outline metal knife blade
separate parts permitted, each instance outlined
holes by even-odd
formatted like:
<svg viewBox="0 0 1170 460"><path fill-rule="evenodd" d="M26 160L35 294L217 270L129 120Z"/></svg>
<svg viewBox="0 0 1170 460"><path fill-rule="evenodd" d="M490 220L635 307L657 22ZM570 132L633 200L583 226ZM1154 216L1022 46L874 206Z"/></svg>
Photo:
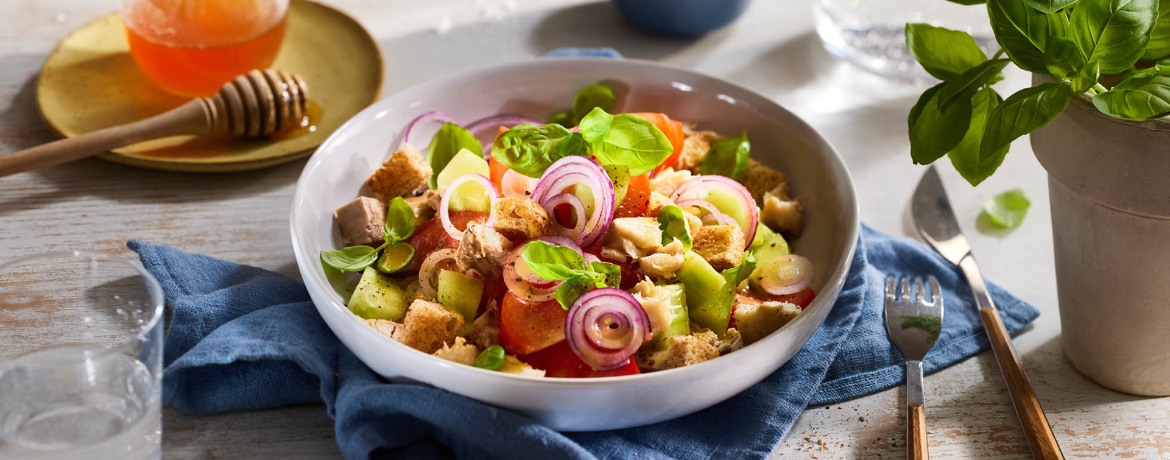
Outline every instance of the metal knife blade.
<svg viewBox="0 0 1170 460"><path fill-rule="evenodd" d="M957 265L970 253L970 246L959 226L940 178L935 166L930 166L918 185L912 199L912 217L919 232L925 240L950 262Z"/></svg>

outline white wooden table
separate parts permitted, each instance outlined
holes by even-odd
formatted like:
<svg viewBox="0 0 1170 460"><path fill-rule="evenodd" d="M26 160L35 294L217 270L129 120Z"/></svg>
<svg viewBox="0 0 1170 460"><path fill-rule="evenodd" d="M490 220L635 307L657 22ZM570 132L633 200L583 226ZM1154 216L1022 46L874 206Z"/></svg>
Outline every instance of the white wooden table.
<svg viewBox="0 0 1170 460"><path fill-rule="evenodd" d="M621 21L611 4L564 0L331 0L365 24L380 43L387 67L384 95L432 77L499 62L527 59L559 46L612 46L627 56L666 62L735 81L773 98L808 120L840 150L855 177L864 222L890 234L912 234L906 205L923 168L910 164L904 119L921 89L890 83L839 62L824 52L812 31L809 0L757 0L737 25L696 40L665 39L638 32ZM0 258L7 259L54 249L74 248L132 255L123 245L130 237L297 275L287 225L291 192L304 160L257 172L216 175L193 175L140 170L93 159L0 179ZM1014 341L1068 458L1170 458L1170 399L1140 398L1101 389L1077 374L1062 358L1045 175L1024 141L1018 142L997 175L973 189L948 167L941 168L953 202L987 276L1041 309L1043 315ZM87 20L119 7L116 0L25 0L0 2L0 153L8 153L53 139L39 119L35 105L35 80L40 64L59 38ZM930 444L935 458L1028 458L1029 452L991 353L985 353L926 378ZM315 405L215 416L189 416L168 408L164 417L164 446L167 459L255 458L308 459L341 458L323 406ZM774 452L773 458L903 458L903 391L899 388L838 405L810 408ZM1023 225L1009 234L978 230L977 216L984 199L1013 187L1023 187L1034 205ZM1016 71L1000 84L1004 95L1027 84L1026 76Z"/></svg>

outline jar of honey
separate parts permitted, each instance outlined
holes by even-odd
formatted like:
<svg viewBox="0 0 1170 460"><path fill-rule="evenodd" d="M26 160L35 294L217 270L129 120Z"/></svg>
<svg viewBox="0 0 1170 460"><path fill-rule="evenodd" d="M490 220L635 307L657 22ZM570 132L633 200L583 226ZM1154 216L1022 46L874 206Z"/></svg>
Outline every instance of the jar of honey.
<svg viewBox="0 0 1170 460"><path fill-rule="evenodd" d="M123 0L122 16L131 53L135 61L148 78L167 92L184 96L208 96L216 93L224 83L251 70L269 67L277 55L287 27L288 0Z"/></svg>

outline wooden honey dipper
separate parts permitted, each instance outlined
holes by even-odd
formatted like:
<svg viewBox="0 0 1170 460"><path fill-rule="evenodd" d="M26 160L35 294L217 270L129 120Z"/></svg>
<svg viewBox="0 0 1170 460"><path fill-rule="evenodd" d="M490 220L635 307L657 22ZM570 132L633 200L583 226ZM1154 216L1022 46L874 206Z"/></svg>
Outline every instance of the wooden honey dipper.
<svg viewBox="0 0 1170 460"><path fill-rule="evenodd" d="M271 135L286 125L300 121L305 114L308 101L308 87L298 75L269 69L261 71L253 70L224 84L216 95L194 99L172 110L143 120L104 129L48 143L7 155L0 155L0 177L85 158L120 147L153 139L179 135L200 135L228 133L236 137L254 138Z"/></svg>

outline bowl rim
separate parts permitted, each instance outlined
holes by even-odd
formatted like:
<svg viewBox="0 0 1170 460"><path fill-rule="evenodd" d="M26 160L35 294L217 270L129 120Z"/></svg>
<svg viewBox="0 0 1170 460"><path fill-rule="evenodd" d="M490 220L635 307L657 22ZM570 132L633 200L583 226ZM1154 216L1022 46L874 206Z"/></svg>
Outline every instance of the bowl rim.
<svg viewBox="0 0 1170 460"><path fill-rule="evenodd" d="M420 82L394 92L366 107L337 128L310 156L295 185L289 219L291 240L299 270L306 285L320 286L320 280L305 274L304 262L312 261L299 244L298 219L298 203L308 189L307 178L325 161L317 156L333 149L339 138L352 130L356 120L381 109L377 107L381 102L406 92L414 92L428 86L443 86L472 72L493 73L519 67L554 65L569 62L589 61L676 72L725 86L762 101L789 116L797 123L789 126L807 139L815 149L820 141L832 168L839 171L848 200L844 207L848 241L845 252L824 286L843 287L857 248L860 234L860 212L853 177L843 158L831 142L803 119L777 102L751 89L724 79L693 70L642 59L598 57L541 57L535 59L484 66ZM696 373L723 362L718 358L686 366L654 372L620 376L579 378L547 377L537 378L493 371L446 361L431 354L424 353L367 328L372 333L402 350L430 357L438 364L443 364L502 382L517 382L558 387L595 387L599 385L638 382L662 381L686 373ZM807 322L815 315L802 314L750 346L776 340L780 333ZM342 304L331 298L328 307L339 310L351 320L366 324ZM834 305L827 305L826 298L819 295L805 310L831 309ZM823 324L823 320L796 353L802 349ZM318 310L324 308L313 301Z"/></svg>

